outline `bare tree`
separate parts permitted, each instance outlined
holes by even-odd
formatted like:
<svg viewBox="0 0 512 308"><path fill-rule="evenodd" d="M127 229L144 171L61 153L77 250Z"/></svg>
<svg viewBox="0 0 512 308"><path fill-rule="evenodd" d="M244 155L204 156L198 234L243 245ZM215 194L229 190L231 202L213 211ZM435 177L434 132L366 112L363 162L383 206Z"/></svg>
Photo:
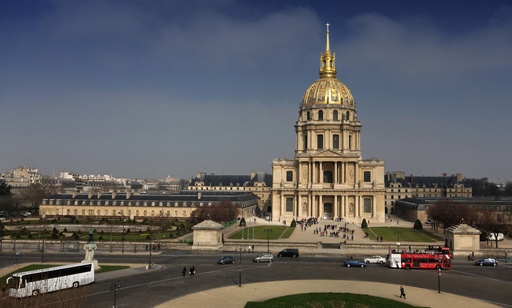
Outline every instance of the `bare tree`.
<svg viewBox="0 0 512 308"><path fill-rule="evenodd" d="M486 233L486 238L488 241L488 235L494 235L495 247L498 248L498 235L504 231L506 226L506 220L503 213L502 213L487 209L483 209L479 211L479 219L477 224L480 229Z"/></svg>
<svg viewBox="0 0 512 308"><path fill-rule="evenodd" d="M427 215L432 219L443 224L443 228L445 229L449 227L460 223L463 221L471 225L475 223L477 219L477 215L474 208L460 203L457 203L447 199L444 199L439 201L427 208Z"/></svg>
<svg viewBox="0 0 512 308"><path fill-rule="evenodd" d="M212 220L221 223L231 221L235 219L238 215L238 208L230 201L226 200L222 200L217 203L210 206L201 207L197 209L191 213L191 217L192 221L196 222L200 222L206 220Z"/></svg>

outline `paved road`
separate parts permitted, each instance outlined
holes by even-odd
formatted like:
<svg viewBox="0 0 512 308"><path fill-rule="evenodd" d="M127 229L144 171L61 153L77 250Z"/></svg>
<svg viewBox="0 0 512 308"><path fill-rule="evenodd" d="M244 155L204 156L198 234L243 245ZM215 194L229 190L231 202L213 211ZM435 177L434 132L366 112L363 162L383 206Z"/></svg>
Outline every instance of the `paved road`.
<svg viewBox="0 0 512 308"><path fill-rule="evenodd" d="M441 294L437 293L438 289L438 277L436 271L422 270L395 270L379 265L373 265L366 268L342 268L341 261L345 256L330 251L323 254L309 255L303 254L298 259L278 259L271 266L249 262L255 254L243 254L242 288L238 287L240 274L238 264L221 266L214 263L222 253L181 251L153 254L152 261L159 266L149 270L144 269L149 257L146 252L119 254L99 249L96 258L103 264L107 263L118 264L122 263L139 264L132 269L97 275L96 283L88 287L88 295L86 299L86 307L108 307L113 305L113 293L109 292L112 281L119 280L122 288L116 292L118 307L153 307L164 304L171 300L186 300L189 307L217 307L232 303L232 307L240 307L234 300L234 294L242 292L242 300L248 300L248 294L275 297L271 291L281 290L283 295L291 290L314 289L321 285L327 290L334 288L340 291L357 289L362 293L375 294L390 294L393 298L397 292L397 285L405 285L410 293L434 301L429 307L435 307L439 304L456 307L463 302L461 298L449 297L449 293L485 301L503 307L512 307L512 265L502 263L496 268L477 267L465 260L454 260L454 270L441 272ZM75 262L83 259L83 253L55 253L47 252L44 256L46 262ZM0 255L0 268L17 263L13 251L2 251ZM18 262L40 262L42 254L25 252L18 257ZM196 266L197 275L190 277L181 277L182 267ZM295 240L313 236L309 233L297 233ZM261 286L277 286L271 290ZM363 249L360 256L368 254ZM231 253L238 259L238 253Z"/></svg>

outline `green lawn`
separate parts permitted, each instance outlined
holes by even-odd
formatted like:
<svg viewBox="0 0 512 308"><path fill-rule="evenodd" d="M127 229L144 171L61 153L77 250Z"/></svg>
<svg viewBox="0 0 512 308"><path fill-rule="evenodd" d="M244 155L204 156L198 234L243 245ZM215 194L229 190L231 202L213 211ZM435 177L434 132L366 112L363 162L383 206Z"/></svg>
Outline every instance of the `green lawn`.
<svg viewBox="0 0 512 308"><path fill-rule="evenodd" d="M417 230L410 228L394 227L388 226L390 227L377 227L363 228L363 231L368 233L371 240L376 240L376 236L383 237L383 241L388 242L398 242L396 241L405 242L434 242L444 240L439 237L422 230Z"/></svg>
<svg viewBox="0 0 512 308"><path fill-rule="evenodd" d="M281 238L289 238L295 229L295 228L284 226L251 226L249 227L241 228L233 234L229 236L229 239L242 239L242 232L243 234L243 238L247 239L251 239L266 240L266 239L275 240Z"/></svg>
<svg viewBox="0 0 512 308"><path fill-rule="evenodd" d="M245 306L245 308L268 308L299 307L348 307L361 307L398 308L415 307L405 303L393 300L377 297L367 295L347 293L305 293L275 298L262 302L248 302Z"/></svg>

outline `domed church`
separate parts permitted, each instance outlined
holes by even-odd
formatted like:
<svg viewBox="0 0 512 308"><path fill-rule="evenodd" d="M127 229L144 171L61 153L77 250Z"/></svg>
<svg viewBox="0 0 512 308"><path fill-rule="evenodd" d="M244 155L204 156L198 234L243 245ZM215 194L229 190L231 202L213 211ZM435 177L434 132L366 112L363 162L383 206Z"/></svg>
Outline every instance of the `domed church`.
<svg viewBox="0 0 512 308"><path fill-rule="evenodd" d="M300 220L315 217L319 219L350 221L359 223L364 219L377 222L384 222L385 216L384 162L378 159L362 159L360 138L362 126L358 119L355 101L349 89L336 77L335 56L330 50L329 24L327 24L325 52L320 56L320 65L319 78L306 90L300 106L299 117L295 125L296 137L295 159L276 158L272 163L273 180L272 185L272 220L290 223L292 219Z"/></svg>

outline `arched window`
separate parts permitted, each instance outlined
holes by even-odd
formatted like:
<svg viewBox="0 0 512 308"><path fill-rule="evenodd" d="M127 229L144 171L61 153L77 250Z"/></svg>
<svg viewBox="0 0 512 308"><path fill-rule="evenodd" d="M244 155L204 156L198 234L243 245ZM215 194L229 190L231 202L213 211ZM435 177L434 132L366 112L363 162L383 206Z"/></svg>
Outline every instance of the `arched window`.
<svg viewBox="0 0 512 308"><path fill-rule="evenodd" d="M333 112L333 119L334 121L338 121L338 112L339 111L335 110Z"/></svg>
<svg viewBox="0 0 512 308"><path fill-rule="evenodd" d="M321 109L318 113L318 120L323 120L323 112Z"/></svg>
<svg viewBox="0 0 512 308"><path fill-rule="evenodd" d="M311 115L309 111L308 111L306 115L307 115L307 119L308 121L311 120Z"/></svg>
<svg viewBox="0 0 512 308"><path fill-rule="evenodd" d="M346 113L346 120L349 121L350 119L350 113L348 110Z"/></svg>

